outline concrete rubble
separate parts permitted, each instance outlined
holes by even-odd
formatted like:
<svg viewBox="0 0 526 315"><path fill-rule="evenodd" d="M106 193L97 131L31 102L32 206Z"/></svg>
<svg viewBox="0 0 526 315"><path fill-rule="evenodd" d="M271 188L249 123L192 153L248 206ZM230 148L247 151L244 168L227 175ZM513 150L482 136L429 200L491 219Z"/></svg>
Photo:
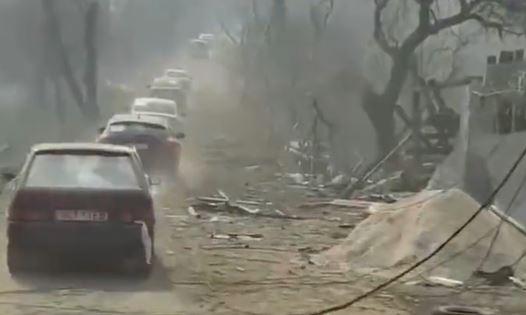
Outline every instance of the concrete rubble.
<svg viewBox="0 0 526 315"><path fill-rule="evenodd" d="M449 236L479 208L479 203L460 190L452 189L441 191L424 191L416 195L391 204L375 205L376 211L357 226L342 243L312 258L317 263L338 269L377 273L387 276L391 276L427 255ZM482 269L486 272L493 272L505 266L515 266L515 275L522 277L526 276L526 263L522 261L515 265L526 250L526 236L506 222L498 229L501 218L490 210L484 210L469 226L442 251L418 271L425 276L444 277L464 281L469 279L483 260ZM492 250L487 259L484 258L496 230L500 230Z"/></svg>

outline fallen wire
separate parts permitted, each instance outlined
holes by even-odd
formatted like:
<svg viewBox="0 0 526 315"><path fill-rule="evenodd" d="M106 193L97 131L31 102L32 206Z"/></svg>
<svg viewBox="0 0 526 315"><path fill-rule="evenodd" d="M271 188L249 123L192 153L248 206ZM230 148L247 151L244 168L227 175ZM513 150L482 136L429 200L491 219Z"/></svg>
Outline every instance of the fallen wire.
<svg viewBox="0 0 526 315"><path fill-rule="evenodd" d="M309 315L321 315L345 309L366 298L373 295L397 281L431 259L438 253L467 227L483 210L491 205L496 196L508 181L526 155L526 146L517 159L496 188L491 194L485 203L480 206L477 211L433 251L429 254L415 263L410 267L372 289L358 296L347 302L307 314Z"/></svg>
<svg viewBox="0 0 526 315"><path fill-rule="evenodd" d="M425 280L424 274L428 274L433 271L447 263L452 261L463 254L467 251L471 249L483 240L490 236L498 227L493 227L487 231L487 232L471 243L464 248L455 252L443 260L432 266L424 270L413 277L409 278L408 281L411 281L417 278L422 278Z"/></svg>
<svg viewBox="0 0 526 315"><path fill-rule="evenodd" d="M481 270L483 268L486 261L489 257L490 256L497 239L500 233L500 231L505 221L503 217L499 217L500 219L499 224L497 228L497 230L493 237L486 253L484 257L481 261L477 269L477 270ZM509 211L510 212L512 207L520 193L522 189L526 183L526 177L525 175L520 184L517 188L504 213L505 215L509 215Z"/></svg>
<svg viewBox="0 0 526 315"><path fill-rule="evenodd" d="M427 274L451 261L452 261L466 252L471 249L483 240L490 236L494 231L496 231L493 237L487 252L480 264L477 270L479 270L483 267L484 263L489 257L491 250L494 245L499 234L500 229L505 221L502 217L499 217L499 224L496 226L490 229L480 237L473 242L468 245L463 249L459 250L443 260L419 273L419 274L414 277L409 279L410 281L418 277L423 277L424 274ZM526 183L526 175L518 187L508 205L504 213L508 215L512 213L511 209L513 205L521 190ZM526 251L510 266L512 267L516 266L520 260L526 256Z"/></svg>
<svg viewBox="0 0 526 315"><path fill-rule="evenodd" d="M526 258L526 249L521 255L511 266L513 268L515 268L522 260L522 258L523 260L525 256Z"/></svg>

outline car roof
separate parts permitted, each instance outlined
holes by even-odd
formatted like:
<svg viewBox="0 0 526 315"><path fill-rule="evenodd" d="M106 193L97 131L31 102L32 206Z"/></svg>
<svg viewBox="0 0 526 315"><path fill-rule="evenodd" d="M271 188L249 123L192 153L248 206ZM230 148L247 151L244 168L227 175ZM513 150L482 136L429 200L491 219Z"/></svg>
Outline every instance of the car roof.
<svg viewBox="0 0 526 315"><path fill-rule="evenodd" d="M133 148L126 146L108 144L94 143L82 143L44 143L38 144L33 146L31 150L34 154L49 152L55 152L53 153L62 152L66 153L69 152L74 152L83 151L97 153L106 153L125 154L127 155L132 154L136 151Z"/></svg>
<svg viewBox="0 0 526 315"><path fill-rule="evenodd" d="M165 70L165 73L171 72L178 73L182 73L186 74L187 72L187 70L180 68L170 68Z"/></svg>
<svg viewBox="0 0 526 315"><path fill-rule="evenodd" d="M110 118L108 124L111 124L125 122L132 122L150 124L166 127L169 125L166 119L162 117L145 114L116 114Z"/></svg>
<svg viewBox="0 0 526 315"><path fill-rule="evenodd" d="M215 37L215 35L210 33L203 33L199 34L198 40L199 39L205 40L214 39Z"/></svg>
<svg viewBox="0 0 526 315"><path fill-rule="evenodd" d="M177 79L169 77L160 77L154 79L152 84L150 88L154 88L173 89L179 89L181 88L179 84Z"/></svg>
<svg viewBox="0 0 526 315"><path fill-rule="evenodd" d="M144 97L146 98L136 98L133 103L134 106L138 105L139 106L143 106L154 103L157 104L173 105L175 106L176 105L175 101L166 99L158 98L148 98Z"/></svg>
<svg viewBox="0 0 526 315"><path fill-rule="evenodd" d="M206 40L201 39L197 38L198 39L193 39L192 38L191 43L197 44L201 44L206 45L208 44Z"/></svg>

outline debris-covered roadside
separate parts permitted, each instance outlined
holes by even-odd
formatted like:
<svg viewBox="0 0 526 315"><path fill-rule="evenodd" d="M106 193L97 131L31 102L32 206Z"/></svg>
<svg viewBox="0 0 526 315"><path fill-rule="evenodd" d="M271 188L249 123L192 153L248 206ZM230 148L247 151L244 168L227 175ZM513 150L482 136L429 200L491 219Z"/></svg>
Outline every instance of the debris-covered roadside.
<svg viewBox="0 0 526 315"><path fill-rule="evenodd" d="M196 197L188 200L189 206L183 209L163 209L172 231L169 248L165 254L166 265L176 264L178 277L173 279L175 285L191 283L207 287L207 293L201 301L213 314L268 314L269 310L278 314L306 313L327 304L332 304L348 296L355 295L378 281L373 275L363 275L321 268L310 257L323 252L342 241L356 225L369 215L369 211L384 201L307 198L288 205L271 200L272 191L260 192L260 197L234 199L220 189L216 195ZM407 302L389 294L384 294L369 303L364 304L356 314L381 314L393 309L400 309L399 314L409 314ZM254 188L250 186L247 190L254 194ZM286 189L284 182L279 189Z"/></svg>
<svg viewBox="0 0 526 315"><path fill-rule="evenodd" d="M338 270L329 270L316 264L312 257L328 250L345 239L354 228L381 205L394 202L407 194L387 194L371 192L356 195L353 199L341 198L341 192L349 183L348 176L340 175L325 178L302 173L287 173L283 169L252 159L244 160L232 141L225 145L223 140L211 147L206 147L198 156L199 168L207 170L205 184L214 183L215 189L208 187L191 191L183 206L165 205L163 212L171 233L166 252L162 253L164 265L170 266L171 278L175 285L205 287L206 294L201 294L199 303L212 314L268 314L270 309L275 314L302 314L358 294L379 281L373 274L367 275ZM410 302L390 294L383 294L351 312L358 314L385 314L394 309L400 310L398 314L410 314ZM225 174L223 181L217 179Z"/></svg>
<svg viewBox="0 0 526 315"><path fill-rule="evenodd" d="M387 166L388 156L366 166L357 167L350 173L312 172L312 168L289 168L269 158L259 161L252 156L245 158L236 140L215 142L212 152L199 152L208 177L202 181L209 185L205 191L193 190L183 207L166 207L165 212L172 231L169 248L165 254L168 265L175 264L173 279L175 285L196 285L206 288L201 303L210 312L222 314L268 314L270 310L278 314L305 314L350 300L396 274L435 248L478 207L478 203L459 190L428 191L423 188L438 161L410 159L402 148L409 136L401 138L402 145L394 149L402 163ZM524 308L524 273L513 266L513 272L506 274L502 286L484 280L493 277L495 265L510 265L519 260L522 250L518 247L498 245L483 268L478 268L497 230L501 230L495 244L517 243L522 237L509 227L495 229L501 220L493 214L485 214L480 221L433 261L395 284L352 307L337 314L432 314L433 310L452 304L493 309L507 315ZM308 166L309 153L306 149L304 164ZM428 272L423 272L435 265L441 265Z"/></svg>
<svg viewBox="0 0 526 315"><path fill-rule="evenodd" d="M201 196L188 200L189 207L182 209L164 209L166 218L172 227L171 242L165 256L180 269L178 279L172 278L173 284L206 286L206 293L202 299L203 306L217 314L268 314L268 310L281 314L308 314L313 310L340 303L373 287L410 262L413 255L420 255L455 224L450 219L454 213L467 216L475 203L460 192L429 191L407 198L407 194L384 196L371 195L369 199L336 199L304 198L302 202L278 206L262 192L259 197L235 199L220 190L213 196ZM508 275L498 287L480 277L468 277L472 262L476 260L472 253L450 264L432 269L440 271L412 275L403 281L342 314L431 314L431 310L441 305L459 304L510 311L524 306L519 297L524 296L522 274ZM478 229L462 238L437 260L445 260L487 232L484 228L499 219L488 212L486 220L478 223ZM506 252L498 251L500 256L487 262L489 270L508 258L514 260L521 249L509 247ZM354 231L356 226L367 220L379 221L384 216L391 227L379 224L369 229L373 232ZM523 236L508 227L501 234L503 244ZM441 217L433 212L419 219L422 204L433 211L441 211L449 204L452 208ZM473 249L482 254L491 238L484 238L484 242ZM429 229L420 232L427 235L429 244L421 236L409 239L424 226ZM334 253L348 248L348 242L355 247L343 256ZM402 228L410 238L397 240L396 236ZM334 260L329 264L317 258L327 255ZM498 302L486 300L489 295L499 296ZM401 208L408 209L408 214L398 213ZM387 239L375 234L385 231ZM399 225L395 214L406 224ZM366 243L353 245L353 240ZM426 225L421 226L418 220L424 220ZM253 195L255 189L247 188ZM433 228L433 219L438 226Z"/></svg>

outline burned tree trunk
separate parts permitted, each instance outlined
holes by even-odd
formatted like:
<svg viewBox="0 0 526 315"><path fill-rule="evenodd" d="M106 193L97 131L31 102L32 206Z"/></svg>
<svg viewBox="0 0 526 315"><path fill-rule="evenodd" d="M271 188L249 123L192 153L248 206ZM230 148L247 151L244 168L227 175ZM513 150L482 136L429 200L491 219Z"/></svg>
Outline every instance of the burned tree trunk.
<svg viewBox="0 0 526 315"><path fill-rule="evenodd" d="M55 102L55 109L57 116L58 120L62 126L65 122L66 117L65 114L65 109L63 97L62 93L62 89L60 85L60 80L56 77L53 81L53 86Z"/></svg>
<svg viewBox="0 0 526 315"><path fill-rule="evenodd" d="M387 100L380 95L376 93L370 88L365 90L362 101L363 108L370 120L376 134L376 140L378 148L378 156L381 156L386 153L395 141L394 136L395 127L394 114L394 107L389 104L389 100Z"/></svg>
<svg viewBox="0 0 526 315"><path fill-rule="evenodd" d="M390 78L382 94L376 93L370 89L365 90L362 104L366 113L370 120L376 132L379 155L382 156L391 150L395 144L395 136L396 130L394 114L394 110L408 74L409 69L410 53L401 52L400 54L393 56L393 65L391 69Z"/></svg>
<svg viewBox="0 0 526 315"><path fill-rule="evenodd" d="M90 3L85 16L85 36L86 58L86 65L84 79L86 101L86 105L89 109L91 118L99 119L100 113L97 101L98 69L98 55L96 39L97 41L97 23L99 10L97 1Z"/></svg>
<svg viewBox="0 0 526 315"><path fill-rule="evenodd" d="M42 5L50 30L50 34L52 38L56 53L58 57L63 74L72 96L82 113L86 116L90 117L90 112L84 102L82 91L75 77L74 72L70 63L68 54L62 39L60 23L56 13L55 0L42 0Z"/></svg>

